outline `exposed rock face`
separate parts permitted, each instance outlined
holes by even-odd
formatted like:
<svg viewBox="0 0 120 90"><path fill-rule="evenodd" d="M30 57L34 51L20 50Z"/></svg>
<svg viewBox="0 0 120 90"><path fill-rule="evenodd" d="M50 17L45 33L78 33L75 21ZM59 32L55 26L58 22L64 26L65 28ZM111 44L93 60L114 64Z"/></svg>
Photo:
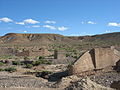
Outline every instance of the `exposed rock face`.
<svg viewBox="0 0 120 90"><path fill-rule="evenodd" d="M92 70L97 69L102 69L106 67L113 66L115 65L118 60L119 62L120 56L120 52L115 49L107 48L97 48L93 49L89 51L88 51L81 56L74 64L69 67L70 68L69 70L69 74L78 74L83 72Z"/></svg>

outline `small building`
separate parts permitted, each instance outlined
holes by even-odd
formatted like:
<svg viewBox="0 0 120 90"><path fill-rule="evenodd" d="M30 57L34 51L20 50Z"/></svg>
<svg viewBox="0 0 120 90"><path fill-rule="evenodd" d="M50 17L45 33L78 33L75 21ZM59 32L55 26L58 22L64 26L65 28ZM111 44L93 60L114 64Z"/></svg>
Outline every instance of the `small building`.
<svg viewBox="0 0 120 90"><path fill-rule="evenodd" d="M54 53L54 59L63 59L61 60L66 59L66 52L63 50L55 50Z"/></svg>
<svg viewBox="0 0 120 90"><path fill-rule="evenodd" d="M38 50L30 50L29 52L29 56L35 56L33 57L38 56L47 56L51 55L51 51L50 53L47 49L43 48L39 48Z"/></svg>

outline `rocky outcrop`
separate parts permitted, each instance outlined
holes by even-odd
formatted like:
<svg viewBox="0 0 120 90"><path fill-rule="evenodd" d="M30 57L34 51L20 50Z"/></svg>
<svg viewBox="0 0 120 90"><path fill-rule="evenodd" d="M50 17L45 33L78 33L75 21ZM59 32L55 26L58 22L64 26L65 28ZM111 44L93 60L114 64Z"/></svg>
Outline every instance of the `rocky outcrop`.
<svg viewBox="0 0 120 90"><path fill-rule="evenodd" d="M92 81L88 78L83 78L85 79L82 79L72 83L71 86L67 87L66 90L114 90L114 89L107 87L102 86Z"/></svg>
<svg viewBox="0 0 120 90"><path fill-rule="evenodd" d="M114 89L102 86L98 84L97 84L89 79L88 77L84 78L80 78L74 75L70 76L60 79L62 80L58 83L57 84L58 86L57 87L62 89L60 90L114 90Z"/></svg>
<svg viewBox="0 0 120 90"><path fill-rule="evenodd" d="M73 65L69 66L69 74L77 74L87 71L102 69L110 66L114 66L115 65L118 60L119 62L120 56L120 52L115 49L111 48L113 49L109 48L96 48L91 50L89 51L88 51L85 53L75 62L74 63Z"/></svg>

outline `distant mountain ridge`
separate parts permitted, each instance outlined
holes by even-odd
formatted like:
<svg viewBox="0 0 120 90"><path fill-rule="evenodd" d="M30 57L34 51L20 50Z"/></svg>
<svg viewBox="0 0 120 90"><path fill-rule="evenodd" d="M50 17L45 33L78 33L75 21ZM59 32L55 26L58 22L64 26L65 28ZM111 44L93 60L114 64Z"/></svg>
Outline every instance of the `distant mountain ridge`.
<svg viewBox="0 0 120 90"><path fill-rule="evenodd" d="M114 33L110 33L97 35L89 36L65 36L57 34L25 34L13 33L9 33L5 35L0 37L0 43L6 44L11 43L20 43L18 44L27 43L36 43L47 44L62 43L62 44L67 43L67 44L70 43L74 43L89 42L95 42L99 41L108 42L120 42L120 32L116 32Z"/></svg>

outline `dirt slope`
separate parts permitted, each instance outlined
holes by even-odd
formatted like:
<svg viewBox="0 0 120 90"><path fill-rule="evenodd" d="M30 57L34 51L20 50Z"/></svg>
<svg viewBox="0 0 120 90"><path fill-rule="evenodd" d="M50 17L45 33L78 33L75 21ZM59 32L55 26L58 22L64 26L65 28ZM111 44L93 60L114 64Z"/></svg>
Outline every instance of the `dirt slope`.
<svg viewBox="0 0 120 90"><path fill-rule="evenodd" d="M73 44L88 43L96 43L94 44L106 43L110 45L115 44L120 44L119 41L120 43L120 32L115 32L117 33L111 33L98 35L90 36L65 36L57 34L23 34L13 33L9 33L5 35L0 37L0 43L3 44L12 44L10 43L17 44L26 44L30 43L39 44L54 44L58 43L63 44Z"/></svg>

